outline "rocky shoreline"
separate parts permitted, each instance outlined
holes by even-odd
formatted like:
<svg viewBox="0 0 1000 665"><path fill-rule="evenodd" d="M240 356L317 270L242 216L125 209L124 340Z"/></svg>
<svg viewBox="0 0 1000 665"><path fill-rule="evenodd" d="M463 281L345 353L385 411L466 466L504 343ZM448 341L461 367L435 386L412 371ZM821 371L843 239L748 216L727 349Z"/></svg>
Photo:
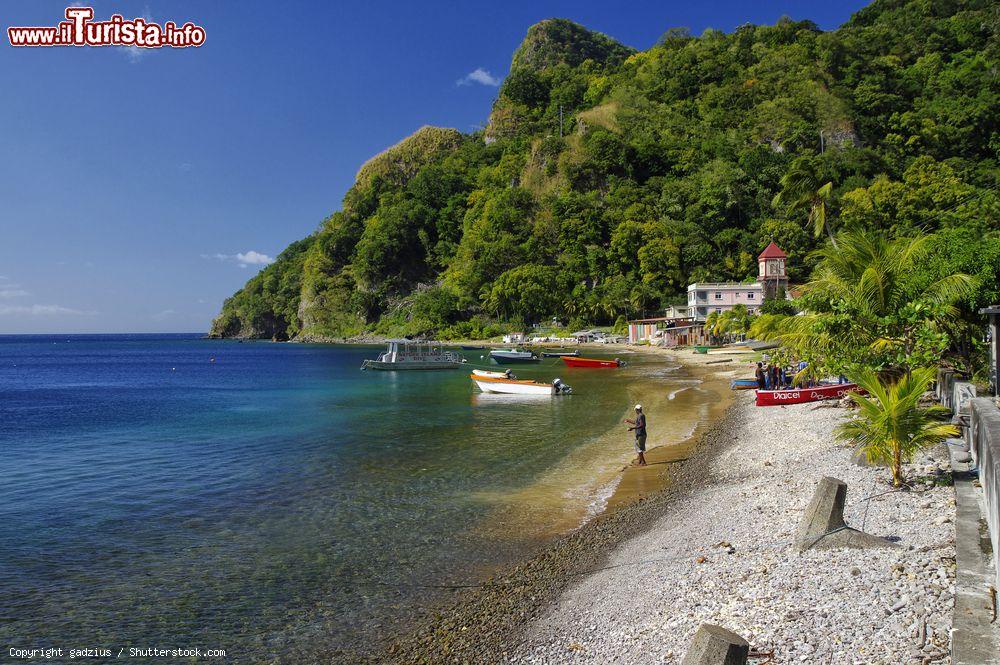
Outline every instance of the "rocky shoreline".
<svg viewBox="0 0 1000 665"><path fill-rule="evenodd" d="M851 450L835 442L831 431L850 411L826 403L755 409L750 394L742 395L727 425L733 441L702 452L697 481L639 535L613 551L607 559L607 568L581 581L559 597L528 630L507 661L519 663L679 663L700 623L719 624L743 636L758 653L773 652L776 663L948 663L955 583L954 498L944 446L924 452L907 470L913 486L907 491L891 491L888 471L853 464ZM832 475L848 483L847 524L892 541L895 547L864 549L817 549L798 552L795 532L820 477Z"/></svg>

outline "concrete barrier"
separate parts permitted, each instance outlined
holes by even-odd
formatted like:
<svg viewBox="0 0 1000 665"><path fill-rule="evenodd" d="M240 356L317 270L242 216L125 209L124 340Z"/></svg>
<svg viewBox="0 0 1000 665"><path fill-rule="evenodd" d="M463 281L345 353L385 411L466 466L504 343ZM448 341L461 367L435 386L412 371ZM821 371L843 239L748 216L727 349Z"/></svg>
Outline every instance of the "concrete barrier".
<svg viewBox="0 0 1000 665"><path fill-rule="evenodd" d="M746 665L749 654L749 643L739 635L720 626L704 623L698 629L694 637L690 648L682 661L681 665Z"/></svg>
<svg viewBox="0 0 1000 665"><path fill-rule="evenodd" d="M862 548L875 547L894 547L894 544L882 538L856 530L846 525L843 514L847 493L847 484L843 481L828 476L821 479L800 523L797 535L797 545L800 551L811 549L824 549L844 547Z"/></svg>
<svg viewBox="0 0 1000 665"><path fill-rule="evenodd" d="M953 369L945 368L939 368L937 374L935 389L935 396L942 405L951 408L951 401L953 392L952 385L956 374Z"/></svg>
<svg viewBox="0 0 1000 665"><path fill-rule="evenodd" d="M970 413L969 426L966 430L966 440L970 447L979 472L979 478L984 495L987 523L992 546L996 574L995 587L1000 588L1000 549L1000 409L991 398L975 398L970 400Z"/></svg>

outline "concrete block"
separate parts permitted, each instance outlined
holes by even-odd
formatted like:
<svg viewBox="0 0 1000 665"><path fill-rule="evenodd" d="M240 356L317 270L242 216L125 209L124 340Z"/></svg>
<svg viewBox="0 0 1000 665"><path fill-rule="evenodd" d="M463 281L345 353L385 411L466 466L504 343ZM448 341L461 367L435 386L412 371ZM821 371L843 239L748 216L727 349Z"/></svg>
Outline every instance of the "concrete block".
<svg viewBox="0 0 1000 665"><path fill-rule="evenodd" d="M800 523L797 535L797 545L800 551L811 549L828 549L846 547L860 548L879 547L895 547L893 543L882 538L856 530L847 526L844 520L843 514L847 493L847 484L841 480L827 476L821 479Z"/></svg>
<svg viewBox="0 0 1000 665"><path fill-rule="evenodd" d="M739 635L722 627L711 624L703 623L698 629L694 637L690 648L682 661L681 665L745 665L748 659L749 651L749 643Z"/></svg>

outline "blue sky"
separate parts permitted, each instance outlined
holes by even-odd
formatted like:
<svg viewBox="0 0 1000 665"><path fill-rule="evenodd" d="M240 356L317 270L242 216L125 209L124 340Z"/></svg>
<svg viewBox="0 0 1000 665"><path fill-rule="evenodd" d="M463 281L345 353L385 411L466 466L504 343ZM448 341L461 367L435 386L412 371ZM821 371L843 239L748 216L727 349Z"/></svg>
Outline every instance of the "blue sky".
<svg viewBox="0 0 1000 665"><path fill-rule="evenodd" d="M696 35L708 27L729 31L743 23L772 23L783 14L813 20L825 29L834 29L865 3L853 0L837 3L784 0L614 3L602 2L312 2L94 1L96 18L145 16L158 23L191 21L206 28L207 42L199 49L143 51L96 48L13 49L6 42L6 26L57 24L67 4L37 0L3 0L4 37L0 52L0 203L0 333L205 331L223 300L291 242L307 235L339 205L361 162L427 123L470 131L485 120L512 53L531 24L548 17L567 17L639 49L649 48L668 27L688 26Z"/></svg>

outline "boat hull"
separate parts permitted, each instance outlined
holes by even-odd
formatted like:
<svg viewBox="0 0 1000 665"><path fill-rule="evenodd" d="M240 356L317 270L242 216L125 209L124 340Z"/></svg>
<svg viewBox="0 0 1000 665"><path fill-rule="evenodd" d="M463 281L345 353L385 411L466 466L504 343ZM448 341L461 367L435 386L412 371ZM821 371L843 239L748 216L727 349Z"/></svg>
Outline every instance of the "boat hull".
<svg viewBox="0 0 1000 665"><path fill-rule="evenodd" d="M614 360L608 360L588 358L563 356L562 360L567 367L584 368L618 368L620 365L620 361Z"/></svg>
<svg viewBox="0 0 1000 665"><path fill-rule="evenodd" d="M474 375L469 376L480 390L487 393L526 395L557 395L556 386L548 384L543 384L532 381L523 381L493 378Z"/></svg>
<svg viewBox="0 0 1000 665"><path fill-rule="evenodd" d="M731 382L730 388L733 390L743 390L758 389L758 383L756 379L736 379Z"/></svg>
<svg viewBox="0 0 1000 665"><path fill-rule="evenodd" d="M477 377L481 377L501 379L517 378L512 375L508 376L506 372L501 372L484 370L474 369L472 374ZM507 370L508 373L511 370Z"/></svg>
<svg viewBox="0 0 1000 665"><path fill-rule="evenodd" d="M540 362L539 358L534 356L530 357L519 357L507 356L491 355L490 357L497 363L503 365L509 364L530 363Z"/></svg>
<svg viewBox="0 0 1000 665"><path fill-rule="evenodd" d="M567 352L543 352L542 355L544 357L574 357L579 356L579 351L569 351Z"/></svg>
<svg viewBox="0 0 1000 665"><path fill-rule="evenodd" d="M375 360L365 360L361 369L368 369L386 371L434 370L454 369L463 368L462 362L440 361L409 361L387 362Z"/></svg>
<svg viewBox="0 0 1000 665"><path fill-rule="evenodd" d="M810 388L800 388L784 390L756 390L756 406L775 406L805 403L834 399L839 399L853 392L864 392L855 384L839 384L835 385L821 386Z"/></svg>

